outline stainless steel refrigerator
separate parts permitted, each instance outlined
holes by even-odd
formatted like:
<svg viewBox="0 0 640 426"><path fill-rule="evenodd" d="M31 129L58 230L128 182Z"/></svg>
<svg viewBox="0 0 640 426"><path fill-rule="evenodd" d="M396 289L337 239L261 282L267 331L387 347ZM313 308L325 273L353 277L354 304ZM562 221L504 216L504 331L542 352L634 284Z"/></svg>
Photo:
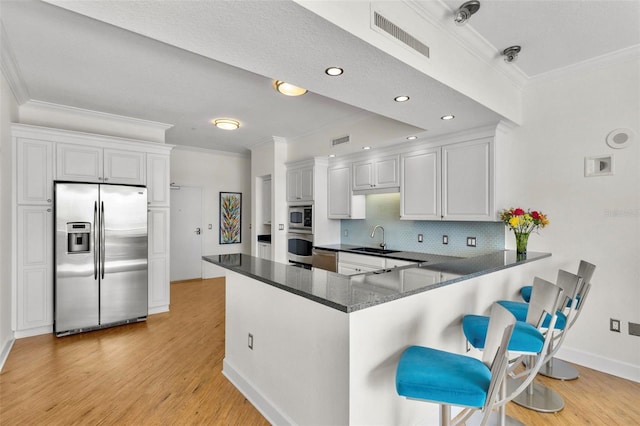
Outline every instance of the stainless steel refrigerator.
<svg viewBox="0 0 640 426"><path fill-rule="evenodd" d="M135 186L57 182L54 185L55 247L54 252L54 333L59 336L126 323L145 320L148 312L147 188Z"/></svg>

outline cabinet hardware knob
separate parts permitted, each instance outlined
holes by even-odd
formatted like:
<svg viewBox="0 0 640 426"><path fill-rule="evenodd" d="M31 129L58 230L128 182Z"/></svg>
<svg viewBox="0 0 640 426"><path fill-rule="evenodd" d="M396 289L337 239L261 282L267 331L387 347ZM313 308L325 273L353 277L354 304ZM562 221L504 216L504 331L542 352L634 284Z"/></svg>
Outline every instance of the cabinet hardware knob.
<svg viewBox="0 0 640 426"><path fill-rule="evenodd" d="M52 210L53 209L49 208L48 207L47 212L51 212Z"/></svg>
<svg viewBox="0 0 640 426"><path fill-rule="evenodd" d="M51 199L47 199L47 202L51 202L52 200Z"/></svg>

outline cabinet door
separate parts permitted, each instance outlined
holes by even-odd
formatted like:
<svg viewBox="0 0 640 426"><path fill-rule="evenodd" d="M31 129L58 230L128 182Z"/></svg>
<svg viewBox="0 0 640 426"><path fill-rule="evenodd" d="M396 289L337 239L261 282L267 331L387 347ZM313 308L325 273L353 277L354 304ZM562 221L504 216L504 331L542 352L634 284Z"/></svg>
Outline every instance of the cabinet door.
<svg viewBox="0 0 640 426"><path fill-rule="evenodd" d="M287 170L287 201L301 201L301 191L300 187L301 181L301 173L300 169L295 169L291 170Z"/></svg>
<svg viewBox="0 0 640 426"><path fill-rule="evenodd" d="M375 172L374 187L377 189L381 188L398 187L399 185L399 160L397 155L379 159L375 161Z"/></svg>
<svg viewBox="0 0 640 426"><path fill-rule="evenodd" d="M328 169L328 217L331 219L351 218L351 188L350 181L351 171L349 165L332 167Z"/></svg>
<svg viewBox="0 0 640 426"><path fill-rule="evenodd" d="M170 244L170 210L167 208L150 208L148 215L148 238L149 280L148 301L149 313L154 313L167 311L169 307L170 297L169 267L170 263Z"/></svg>
<svg viewBox="0 0 640 426"><path fill-rule="evenodd" d="M51 327L53 323L53 253L53 217L52 208L48 206L20 206L18 208L17 227L17 331L22 331L39 327Z"/></svg>
<svg viewBox="0 0 640 426"><path fill-rule="evenodd" d="M103 175L103 149L80 145L75 145L58 143L56 146L56 176L57 180L77 181L88 182L101 182Z"/></svg>
<svg viewBox="0 0 640 426"><path fill-rule="evenodd" d="M400 210L401 219L416 220L433 220L441 218L441 209L440 202L441 198L440 165L440 148L435 148L402 156L402 176Z"/></svg>
<svg viewBox="0 0 640 426"><path fill-rule="evenodd" d="M170 204L170 155L147 154L146 158L147 182L147 188L148 204L152 207L168 207Z"/></svg>
<svg viewBox="0 0 640 426"><path fill-rule="evenodd" d="M313 167L309 167L301 170L300 177L301 181L300 186L300 191L301 199L305 201L313 201L313 194L314 196L313 187L313 175L314 171Z"/></svg>
<svg viewBox="0 0 640 426"><path fill-rule="evenodd" d="M105 149L103 153L104 157L104 181L110 183L138 185L144 185L146 181L145 165L146 159L146 154L139 152L117 150Z"/></svg>
<svg viewBox="0 0 640 426"><path fill-rule="evenodd" d="M17 200L18 204L52 204L53 178L53 149L54 143L46 141L18 138L16 147L17 151Z"/></svg>
<svg viewBox="0 0 640 426"><path fill-rule="evenodd" d="M271 225L271 183L272 183L271 179L264 179L262 189L262 210L263 224L267 225Z"/></svg>
<svg viewBox="0 0 640 426"><path fill-rule="evenodd" d="M353 190L362 190L369 189L373 188L374 182L374 164L373 160L366 160L362 161L353 163Z"/></svg>
<svg viewBox="0 0 640 426"><path fill-rule="evenodd" d="M490 139L456 144L442 147L442 189L442 214L444 220L495 220L494 204L493 159L493 143Z"/></svg>

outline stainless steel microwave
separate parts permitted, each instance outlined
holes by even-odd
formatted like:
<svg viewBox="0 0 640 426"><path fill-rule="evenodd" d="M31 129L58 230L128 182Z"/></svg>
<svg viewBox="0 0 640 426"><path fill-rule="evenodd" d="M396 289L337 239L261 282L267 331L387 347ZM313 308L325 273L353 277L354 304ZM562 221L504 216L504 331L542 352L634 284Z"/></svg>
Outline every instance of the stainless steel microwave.
<svg viewBox="0 0 640 426"><path fill-rule="evenodd" d="M289 214L288 218L289 222L289 232L306 233L312 233L313 229L313 207L309 205L310 206L289 206Z"/></svg>

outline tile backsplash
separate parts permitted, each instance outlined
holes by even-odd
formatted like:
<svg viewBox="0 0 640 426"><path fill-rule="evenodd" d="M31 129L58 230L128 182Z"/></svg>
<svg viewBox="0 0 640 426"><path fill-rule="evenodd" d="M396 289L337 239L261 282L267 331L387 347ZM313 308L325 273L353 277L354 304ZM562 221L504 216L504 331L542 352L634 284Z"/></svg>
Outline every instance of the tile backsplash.
<svg viewBox="0 0 640 426"><path fill-rule="evenodd" d="M384 227L385 241L389 249L459 256L473 256L496 250L504 250L505 227L502 222L470 222L448 221L420 221L400 220L400 193L370 195L366 195L366 219L358 220L341 220L341 244L347 244L377 247L382 241L382 234L380 230L376 231L374 238L369 237L375 225L380 225ZM476 247L467 247L467 237L476 237ZM442 243L443 235L448 235L448 245ZM418 242L418 234L423 234L423 243Z"/></svg>

